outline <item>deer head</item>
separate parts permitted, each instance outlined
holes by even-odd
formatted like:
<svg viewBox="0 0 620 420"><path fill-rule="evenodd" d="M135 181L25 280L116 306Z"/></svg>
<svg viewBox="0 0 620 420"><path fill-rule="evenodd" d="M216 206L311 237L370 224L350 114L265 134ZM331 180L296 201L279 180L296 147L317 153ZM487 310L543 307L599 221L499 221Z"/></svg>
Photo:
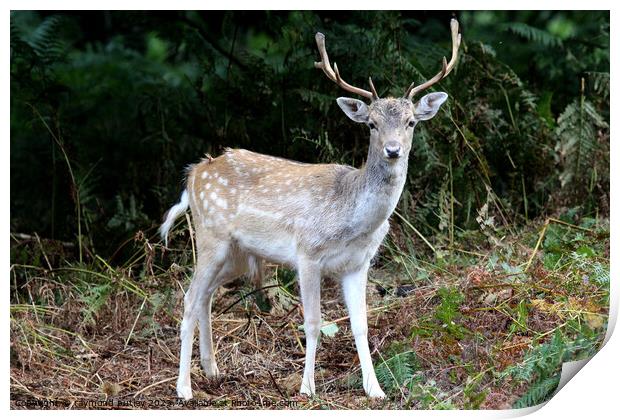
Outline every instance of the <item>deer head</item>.
<svg viewBox="0 0 620 420"><path fill-rule="evenodd" d="M451 22L452 44L452 56L449 63L443 57L442 68L435 76L419 86L412 83L401 98L380 98L370 77L369 78L370 91L353 86L344 81L340 75L337 65L331 66L325 45L325 36L321 33L317 33L315 37L321 58L321 62L315 62L315 67L322 69L328 78L347 91L371 100L369 105L360 100L346 97L337 98L337 102L340 107L350 119L356 122L366 124L370 130L370 144L369 157L381 158L390 163L394 163L408 156L411 146L414 128L419 121L428 120L435 116L441 106L446 100L448 96L445 92L435 92L427 94L414 104L413 99L416 94L428 88L446 77L455 66L461 41L458 22L453 18Z"/></svg>

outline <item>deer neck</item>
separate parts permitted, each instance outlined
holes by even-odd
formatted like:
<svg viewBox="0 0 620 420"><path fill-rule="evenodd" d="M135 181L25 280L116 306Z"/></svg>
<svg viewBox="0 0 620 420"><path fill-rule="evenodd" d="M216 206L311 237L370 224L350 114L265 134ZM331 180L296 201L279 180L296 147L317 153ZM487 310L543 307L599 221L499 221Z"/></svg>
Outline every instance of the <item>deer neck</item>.
<svg viewBox="0 0 620 420"><path fill-rule="evenodd" d="M361 168L351 173L350 188L352 209L351 220L351 225L355 226L363 232L371 232L379 228L392 214L397 204L403 189L406 178L408 161L407 155L394 162L389 162L371 148L369 151L367 163Z"/></svg>

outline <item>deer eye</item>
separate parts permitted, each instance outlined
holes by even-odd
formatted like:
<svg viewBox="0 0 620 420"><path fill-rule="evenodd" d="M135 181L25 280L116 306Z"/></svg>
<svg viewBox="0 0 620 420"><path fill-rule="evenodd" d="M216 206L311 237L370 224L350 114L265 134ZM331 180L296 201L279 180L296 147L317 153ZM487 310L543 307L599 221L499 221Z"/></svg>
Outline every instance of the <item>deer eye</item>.
<svg viewBox="0 0 620 420"><path fill-rule="evenodd" d="M376 125L374 123L370 122L369 121L368 126L371 130L375 130L376 129Z"/></svg>
<svg viewBox="0 0 620 420"><path fill-rule="evenodd" d="M413 119L409 121L407 125L409 126L407 127L413 127L415 126L415 122Z"/></svg>

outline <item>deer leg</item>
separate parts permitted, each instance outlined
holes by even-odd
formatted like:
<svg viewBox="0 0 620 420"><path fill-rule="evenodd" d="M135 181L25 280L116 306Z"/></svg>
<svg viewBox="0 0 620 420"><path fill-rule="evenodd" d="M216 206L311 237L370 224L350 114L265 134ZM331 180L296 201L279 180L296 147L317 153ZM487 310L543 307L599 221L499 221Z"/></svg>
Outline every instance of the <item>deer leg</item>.
<svg viewBox="0 0 620 420"><path fill-rule="evenodd" d="M201 307L205 300L205 292L210 288L222 266L226 255L224 251L219 254L215 252L204 252L204 257L199 259L190 287L185 296L184 301L184 312L183 319L181 323L180 333L181 343L179 373L177 384L177 392L178 396L187 400L192 398L191 382L190 378L191 362L194 334L198 316L201 311ZM208 296L209 303L212 296Z"/></svg>
<svg viewBox="0 0 620 420"><path fill-rule="evenodd" d="M367 321L366 294L367 273L368 264L359 271L344 275L342 281L345 301L349 314L352 332L355 342L362 371L363 387L367 395L374 398L382 398L386 397L377 380L373 366L369 348L367 336L368 332Z"/></svg>
<svg viewBox="0 0 620 420"><path fill-rule="evenodd" d="M214 377L220 374L217 366L213 344L211 318L211 311L213 296L218 287L243 275L248 267L243 260L231 258L224 265L218 274L214 283L206 288L198 317L199 327L199 336L201 364L207 377Z"/></svg>
<svg viewBox="0 0 620 420"><path fill-rule="evenodd" d="M211 320L211 309L214 291L213 289L205 298L199 316L199 340L201 363L203 369L207 377L214 377L219 375L219 370L216 363L215 354L213 347Z"/></svg>
<svg viewBox="0 0 620 420"><path fill-rule="evenodd" d="M184 314L180 330L181 347L179 359L179 375L177 383L177 395L187 400L192 398L192 394L190 378L191 360L192 349L193 345L194 331L196 324L196 306L198 298L198 294L196 290L199 287L193 285L197 284L198 277L195 275L191 285L184 298Z"/></svg>
<svg viewBox="0 0 620 420"><path fill-rule="evenodd" d="M302 394L311 395L315 394L314 372L315 366L315 357L320 329L321 322L320 299L320 287L321 275L320 270L317 265L310 262L302 262L298 268L299 282L304 315L304 327L306 339L306 344L305 367L300 392Z"/></svg>

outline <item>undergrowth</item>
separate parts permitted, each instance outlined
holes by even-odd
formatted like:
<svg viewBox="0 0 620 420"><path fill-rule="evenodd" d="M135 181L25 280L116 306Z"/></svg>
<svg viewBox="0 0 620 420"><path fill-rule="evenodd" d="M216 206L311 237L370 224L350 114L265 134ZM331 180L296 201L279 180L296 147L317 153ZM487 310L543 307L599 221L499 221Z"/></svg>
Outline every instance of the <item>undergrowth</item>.
<svg viewBox="0 0 620 420"><path fill-rule="evenodd" d="M396 243L421 243L420 237L403 238L393 231L371 270L369 289L369 334L377 376L388 397L383 403L365 399L344 305L322 304L325 322L317 360L319 397L308 400L297 395L303 362L303 316L299 305L294 272L274 266L261 290L241 281L220 290L214 302L214 333L222 378L218 381L206 380L196 362L194 386L198 398L292 398L303 408L412 408L429 409L526 407L548 400L556 389L562 362L593 356L601 344L606 329L609 298L609 226L604 219L574 218L570 211L551 222L533 221L518 235L504 235L500 245L483 244L484 232L460 232L454 245L479 244L440 253L403 258L404 252ZM134 249L134 258L125 266L113 267L99 257L86 264L69 263L72 251L53 241L12 238L11 297L11 397L13 401L27 397L63 398L74 402L91 395L103 400L114 396L129 398L173 397L178 361L178 333L183 295L191 276L192 246L187 234L177 229L172 234L173 250L167 251L141 233L126 246ZM327 279L323 287L323 302L341 300L338 283ZM40 255L31 264L20 263L28 255Z"/></svg>

